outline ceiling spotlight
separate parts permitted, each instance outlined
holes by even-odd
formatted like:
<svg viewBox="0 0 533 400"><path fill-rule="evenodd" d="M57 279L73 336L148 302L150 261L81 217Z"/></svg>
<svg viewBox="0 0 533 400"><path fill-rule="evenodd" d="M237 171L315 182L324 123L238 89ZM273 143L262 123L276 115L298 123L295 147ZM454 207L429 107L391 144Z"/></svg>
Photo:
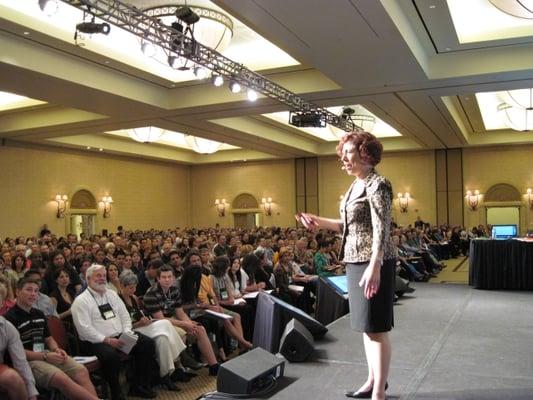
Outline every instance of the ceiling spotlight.
<svg viewBox="0 0 533 400"><path fill-rule="evenodd" d="M58 4L56 0L39 0L39 6L42 11L48 16L52 16L53 15L57 12L58 8Z"/></svg>
<svg viewBox="0 0 533 400"><path fill-rule="evenodd" d="M196 77L196 78L201 80L206 78L208 74L208 72L204 67L200 66L196 66L194 69L194 73Z"/></svg>
<svg viewBox="0 0 533 400"><path fill-rule="evenodd" d="M229 84L229 88L232 93L239 93L241 90L241 86L238 82L234 81L231 81Z"/></svg>
<svg viewBox="0 0 533 400"><path fill-rule="evenodd" d="M173 56L168 56L168 63L170 67L174 68L178 68L179 67L178 60L179 62L179 57Z"/></svg>
<svg viewBox="0 0 533 400"><path fill-rule="evenodd" d="M141 49L144 55L148 57L154 57L156 54L157 50L153 43L150 42L145 40L142 40L141 43Z"/></svg>
<svg viewBox="0 0 533 400"><path fill-rule="evenodd" d="M90 34L94 34L101 33L107 35L110 31L110 25L107 23L95 23L95 18L94 15L90 22L84 22L76 24L76 30L83 33Z"/></svg>
<svg viewBox="0 0 533 400"><path fill-rule="evenodd" d="M222 76L220 75L213 75L211 79L212 82L214 86L219 87L223 85L224 84L224 80Z"/></svg>
<svg viewBox="0 0 533 400"><path fill-rule="evenodd" d="M248 89L247 92L247 96L249 101L256 101L258 97L257 92L251 89Z"/></svg>
<svg viewBox="0 0 533 400"><path fill-rule="evenodd" d="M191 25L199 21L200 17L189 7L185 5L183 6L178 6L175 12L176 17L188 25Z"/></svg>

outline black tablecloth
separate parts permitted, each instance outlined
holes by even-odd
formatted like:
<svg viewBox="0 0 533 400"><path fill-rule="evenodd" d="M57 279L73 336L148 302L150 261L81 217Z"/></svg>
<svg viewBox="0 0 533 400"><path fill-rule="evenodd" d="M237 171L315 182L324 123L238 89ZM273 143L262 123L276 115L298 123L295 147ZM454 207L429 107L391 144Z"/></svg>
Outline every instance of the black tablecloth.
<svg viewBox="0 0 533 400"><path fill-rule="evenodd" d="M316 308L316 320L317 320L324 325L326 325L345 315L349 312L349 305L348 300L322 278L320 278L318 282L318 296Z"/></svg>
<svg viewBox="0 0 533 400"><path fill-rule="evenodd" d="M533 243L516 240L472 240L470 244L469 263L469 285L473 286L480 289L510 289L533 290Z"/></svg>

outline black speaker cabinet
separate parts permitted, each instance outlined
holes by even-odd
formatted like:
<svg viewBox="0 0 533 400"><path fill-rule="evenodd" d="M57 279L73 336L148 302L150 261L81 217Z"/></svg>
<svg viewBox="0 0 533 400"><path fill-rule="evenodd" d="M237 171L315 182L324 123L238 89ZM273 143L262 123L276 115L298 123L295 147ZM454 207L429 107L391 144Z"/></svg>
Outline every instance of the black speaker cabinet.
<svg viewBox="0 0 533 400"><path fill-rule="evenodd" d="M312 335L306 327L296 319L292 319L286 326L285 330L281 339L279 352L290 362L303 362L314 352L314 340Z"/></svg>
<svg viewBox="0 0 533 400"><path fill-rule="evenodd" d="M263 389L271 384L274 378L278 379L283 376L285 361L260 348L255 349L222 364L219 369L217 377L217 391L223 393L245 395L253 394L259 392Z"/></svg>

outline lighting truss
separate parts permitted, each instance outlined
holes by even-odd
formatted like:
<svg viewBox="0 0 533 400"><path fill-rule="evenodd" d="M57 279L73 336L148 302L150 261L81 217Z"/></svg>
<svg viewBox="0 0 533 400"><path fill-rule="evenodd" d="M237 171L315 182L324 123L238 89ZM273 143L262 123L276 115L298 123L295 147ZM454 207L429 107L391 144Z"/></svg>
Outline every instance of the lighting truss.
<svg viewBox="0 0 533 400"><path fill-rule="evenodd" d="M182 57L207 68L216 74L221 75L229 81L233 80L238 82L242 85L286 105L292 110L298 112L310 112L320 114L327 123L345 131L361 130L362 129L351 121L343 119L326 109L308 101L283 87L240 64L235 62L212 49L197 42L192 38L164 24L156 18L137 8L118 0L60 0L65 3L92 14L102 20L119 27L135 35L141 39L150 42L159 47L165 52L167 56Z"/></svg>

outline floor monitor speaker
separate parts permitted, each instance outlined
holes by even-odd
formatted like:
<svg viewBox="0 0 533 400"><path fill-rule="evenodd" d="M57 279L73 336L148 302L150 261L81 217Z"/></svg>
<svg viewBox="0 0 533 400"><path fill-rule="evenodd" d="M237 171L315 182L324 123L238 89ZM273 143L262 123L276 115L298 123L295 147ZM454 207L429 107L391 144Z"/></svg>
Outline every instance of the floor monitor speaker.
<svg viewBox="0 0 533 400"><path fill-rule="evenodd" d="M280 347L279 351L289 362L303 362L314 352L314 340L312 335L306 327L296 319L292 319L286 326L280 342Z"/></svg>
<svg viewBox="0 0 533 400"><path fill-rule="evenodd" d="M285 361L260 348L256 348L238 357L226 362L220 366L217 377L217 391L223 393L244 395L248 395L260 392L273 383L274 379L278 379L283 376Z"/></svg>

